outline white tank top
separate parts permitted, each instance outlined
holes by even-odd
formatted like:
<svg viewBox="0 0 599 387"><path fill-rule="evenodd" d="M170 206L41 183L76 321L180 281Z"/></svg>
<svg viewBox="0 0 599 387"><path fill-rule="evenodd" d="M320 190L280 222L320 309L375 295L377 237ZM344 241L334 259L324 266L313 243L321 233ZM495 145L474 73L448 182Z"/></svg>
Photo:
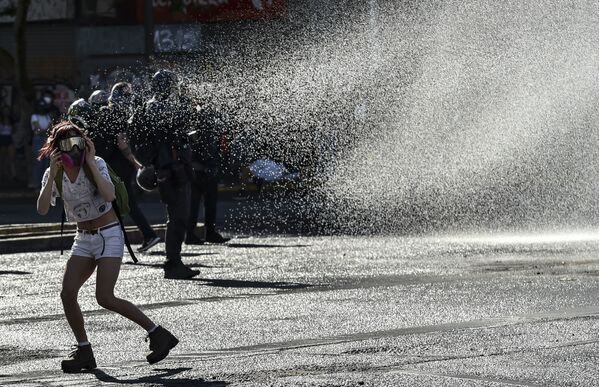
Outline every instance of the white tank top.
<svg viewBox="0 0 599 387"><path fill-rule="evenodd" d="M106 201L102 198L94 184L88 179L83 168L80 168L79 174L74 182L70 181L66 173L63 173L62 190L62 195L58 191L55 183L53 180L51 205L56 206L56 197L61 196L63 200L66 215L68 221L80 222L92 220L97 218L109 211L112 207L111 203ZM102 158L96 156L95 161L102 176L112 184L106 163ZM49 168L46 170L42 179L42 190L48 182L49 174Z"/></svg>

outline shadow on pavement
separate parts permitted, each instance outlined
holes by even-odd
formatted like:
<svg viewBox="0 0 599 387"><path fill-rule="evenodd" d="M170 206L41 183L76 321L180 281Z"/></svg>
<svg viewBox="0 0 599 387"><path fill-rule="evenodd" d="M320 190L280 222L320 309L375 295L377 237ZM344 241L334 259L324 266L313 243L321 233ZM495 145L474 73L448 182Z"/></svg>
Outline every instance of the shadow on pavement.
<svg viewBox="0 0 599 387"><path fill-rule="evenodd" d="M139 266L155 268L163 269L163 263L145 263L137 262L139 263L129 262L125 262L122 264L125 264L135 266ZM191 267L210 268L220 268L223 266L214 266L206 265L198 263L185 263L184 261L185 266Z"/></svg>
<svg viewBox="0 0 599 387"><path fill-rule="evenodd" d="M209 255L215 255L218 253L211 252L207 252L205 253L181 253L180 255L183 257L191 257ZM156 256L160 255L162 256L166 256L166 252L164 250L160 251L156 250L157 251L153 251L144 253L146 255L152 256Z"/></svg>
<svg viewBox="0 0 599 387"><path fill-rule="evenodd" d="M33 274L30 272L21 271L17 271L7 270L9 271L0 270L0 275L26 275Z"/></svg>
<svg viewBox="0 0 599 387"><path fill-rule="evenodd" d="M304 289L314 286L308 284L285 282L276 282L254 281L232 280L200 278L192 278L188 280L190 281L203 282L206 286L217 287L240 288L263 288L286 289Z"/></svg>
<svg viewBox="0 0 599 387"><path fill-rule="evenodd" d="M24 349L23 347L0 345L0 367L15 364L20 362L47 359L53 358L60 355L54 351L44 350L36 350ZM0 375L0 377L8 377L12 375ZM0 385L4 385L1 381Z"/></svg>
<svg viewBox="0 0 599 387"><path fill-rule="evenodd" d="M291 248L308 247L311 245L282 245L266 244L262 244L240 243L226 243L228 244L224 244L224 246L232 248Z"/></svg>
<svg viewBox="0 0 599 387"><path fill-rule="evenodd" d="M129 384L135 385L140 384L146 384L166 386L187 386L214 387L227 386L228 383L221 381L208 382L200 378L196 379L183 378L177 379L166 379L182 372L191 370L193 368L175 368L173 369L154 369L162 373L159 374L132 379L119 379L110 375L99 369L94 370L90 372L96 376L99 381L106 383Z"/></svg>
<svg viewBox="0 0 599 387"><path fill-rule="evenodd" d="M161 263L143 263L139 262L135 263L130 261L126 262L123 262L123 264L134 266L138 266L156 268L163 268L163 264Z"/></svg>

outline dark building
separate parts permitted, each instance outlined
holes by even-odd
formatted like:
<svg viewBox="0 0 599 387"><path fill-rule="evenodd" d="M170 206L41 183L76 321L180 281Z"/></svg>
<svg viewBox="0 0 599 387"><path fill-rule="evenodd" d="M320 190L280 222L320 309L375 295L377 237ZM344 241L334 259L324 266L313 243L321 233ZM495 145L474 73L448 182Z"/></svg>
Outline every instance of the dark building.
<svg viewBox="0 0 599 387"><path fill-rule="evenodd" d="M64 108L77 95L84 95L93 88L108 87L117 80L129 80L136 72L140 64L147 63L148 57L159 58L174 55L209 55L230 49L235 43L231 33L241 33L253 24L284 20L287 14L286 0L214 0L178 1L156 0L152 1L136 0L129 1L95 0L78 1L70 0L38 0L31 3L26 34L29 76L36 89L50 87L56 91L57 102ZM13 26L14 18L10 14L15 2L11 0L0 0L0 33L0 103L12 105L15 101L13 60L15 51L15 40ZM147 11L144 6L152 6L152 22L144 16ZM145 40L147 35L151 36L150 41Z"/></svg>

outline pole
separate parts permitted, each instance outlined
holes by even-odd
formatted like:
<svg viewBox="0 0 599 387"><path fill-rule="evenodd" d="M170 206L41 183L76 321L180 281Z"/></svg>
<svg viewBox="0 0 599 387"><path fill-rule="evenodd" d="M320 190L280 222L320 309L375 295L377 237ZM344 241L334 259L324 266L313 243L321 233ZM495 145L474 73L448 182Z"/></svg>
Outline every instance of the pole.
<svg viewBox="0 0 599 387"><path fill-rule="evenodd" d="M33 111L34 91L29 78L27 66L27 41L26 37L27 21L27 15L30 4L30 0L19 0L17 4L14 28L15 34L15 42L16 52L14 65L15 65L16 84L19 96L20 118L19 128L17 129L15 138L16 146L20 148L24 146L31 131L30 126L30 118Z"/></svg>

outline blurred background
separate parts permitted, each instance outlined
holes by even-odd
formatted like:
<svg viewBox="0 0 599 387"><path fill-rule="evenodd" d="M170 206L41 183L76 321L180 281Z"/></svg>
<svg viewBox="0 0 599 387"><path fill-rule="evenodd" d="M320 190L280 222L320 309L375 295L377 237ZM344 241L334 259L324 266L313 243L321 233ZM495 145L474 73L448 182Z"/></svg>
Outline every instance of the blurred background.
<svg viewBox="0 0 599 387"><path fill-rule="evenodd" d="M46 90L53 94L53 104L63 113L72 101L81 97L86 98L95 90L109 90L118 81L126 81L141 85L154 70L156 62L176 63L190 57L201 60L203 67L209 68L217 56L234 54L240 50L239 39L259 41L263 45L276 38L277 30L273 25L289 24L290 20L286 0L248 1L241 0L195 1L94 0L90 1L56 0L13 1L2 0L0 4L0 107L12 124L16 176L11 176L13 171L3 169L0 187L27 186L29 173L24 172L31 169L31 131L28 118L34 111L36 102ZM262 23L260 36L255 36L254 29ZM264 36L263 31L271 31L273 36ZM2 163L6 164L8 155L3 155Z"/></svg>

